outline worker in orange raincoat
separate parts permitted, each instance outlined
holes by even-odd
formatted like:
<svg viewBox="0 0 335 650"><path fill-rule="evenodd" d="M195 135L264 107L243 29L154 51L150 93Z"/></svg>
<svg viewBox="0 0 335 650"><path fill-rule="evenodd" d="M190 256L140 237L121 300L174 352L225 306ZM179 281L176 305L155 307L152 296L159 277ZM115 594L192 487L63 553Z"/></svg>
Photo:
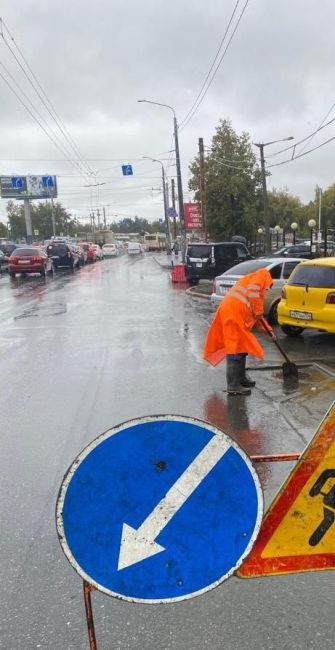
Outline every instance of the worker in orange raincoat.
<svg viewBox="0 0 335 650"><path fill-rule="evenodd" d="M246 358L249 353L262 359L264 355L263 349L251 331L255 324L261 331L265 331L261 321L264 310L264 298L267 289L271 287L273 281L268 269L262 268L239 279L227 293L216 312L215 316L208 331L204 347L204 359L215 366L227 356L227 394L239 394L248 395L255 382L250 380L245 371L246 367ZM276 336L272 333L273 339Z"/></svg>

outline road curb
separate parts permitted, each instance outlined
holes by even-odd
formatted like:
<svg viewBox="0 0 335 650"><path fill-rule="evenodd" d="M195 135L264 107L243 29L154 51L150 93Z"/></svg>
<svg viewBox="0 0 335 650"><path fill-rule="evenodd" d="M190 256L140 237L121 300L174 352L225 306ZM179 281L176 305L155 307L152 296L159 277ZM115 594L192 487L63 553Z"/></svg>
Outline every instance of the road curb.
<svg viewBox="0 0 335 650"><path fill-rule="evenodd" d="M157 258L153 256L152 258L160 267L164 269L171 270L173 269L173 265L171 263L169 264L165 264L160 262Z"/></svg>
<svg viewBox="0 0 335 650"><path fill-rule="evenodd" d="M211 296L210 294L204 293L203 293L197 288L189 287L186 291L187 294L198 298L202 298L208 300L210 300Z"/></svg>

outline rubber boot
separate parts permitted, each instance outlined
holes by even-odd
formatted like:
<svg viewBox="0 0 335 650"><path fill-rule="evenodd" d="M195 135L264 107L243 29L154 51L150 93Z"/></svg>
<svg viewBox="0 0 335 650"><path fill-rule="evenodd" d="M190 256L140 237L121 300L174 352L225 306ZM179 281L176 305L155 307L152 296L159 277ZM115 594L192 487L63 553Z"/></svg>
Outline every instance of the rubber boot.
<svg viewBox="0 0 335 650"><path fill-rule="evenodd" d="M246 373L246 355L241 358L239 362L240 364L240 384L244 387L251 388L255 386L256 382L252 380L251 379Z"/></svg>
<svg viewBox="0 0 335 650"><path fill-rule="evenodd" d="M231 395L250 395L251 393L250 389L242 386L240 382L240 360L236 360L227 358L226 376L227 378L227 393Z"/></svg>

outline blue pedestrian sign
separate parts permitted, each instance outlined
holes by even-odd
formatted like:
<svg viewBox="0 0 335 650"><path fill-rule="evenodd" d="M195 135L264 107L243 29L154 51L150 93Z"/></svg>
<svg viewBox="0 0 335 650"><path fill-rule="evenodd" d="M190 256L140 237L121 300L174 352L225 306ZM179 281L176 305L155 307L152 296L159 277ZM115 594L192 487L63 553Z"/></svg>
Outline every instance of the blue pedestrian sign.
<svg viewBox="0 0 335 650"><path fill-rule="evenodd" d="M169 207L167 211L168 217L175 217L177 216L177 212L176 212L175 208L171 207Z"/></svg>
<svg viewBox="0 0 335 650"><path fill-rule="evenodd" d="M128 164L124 164L126 165L122 165L122 172L124 176L133 175L133 172L132 165Z"/></svg>
<svg viewBox="0 0 335 650"><path fill-rule="evenodd" d="M183 600L203 593L223 582L239 567L255 542L262 519L263 501L259 479L248 457L228 436L213 426L192 418L166 415L145 417L122 424L101 435L80 453L65 475L58 498L56 515L59 538L65 555L82 578L102 592L132 602L155 603Z"/></svg>

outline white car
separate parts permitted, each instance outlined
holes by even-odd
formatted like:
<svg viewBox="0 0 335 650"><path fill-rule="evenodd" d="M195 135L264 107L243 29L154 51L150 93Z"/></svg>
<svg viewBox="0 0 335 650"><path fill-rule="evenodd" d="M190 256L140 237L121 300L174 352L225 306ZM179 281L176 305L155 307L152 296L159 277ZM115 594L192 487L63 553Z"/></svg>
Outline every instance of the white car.
<svg viewBox="0 0 335 650"><path fill-rule="evenodd" d="M104 256L103 253L102 249L98 244L94 244L93 247L95 251L97 259L102 260Z"/></svg>
<svg viewBox="0 0 335 650"><path fill-rule="evenodd" d="M261 268L266 268L270 273L273 279L273 286L266 292L264 304L264 311L265 315L273 324L277 324L277 308L281 298L281 290L294 269L300 262L307 261L303 258L275 257L249 260L236 265L214 279L213 286L213 292L211 295L211 302L216 306L220 303L222 299L233 285L243 276L256 271Z"/></svg>
<svg viewBox="0 0 335 650"><path fill-rule="evenodd" d="M118 255L118 249L116 245L114 244L104 244L102 248L103 257L117 257Z"/></svg>
<svg viewBox="0 0 335 650"><path fill-rule="evenodd" d="M127 249L128 255L141 255L143 252L143 247L141 243L137 242L130 242L128 243L128 247Z"/></svg>

